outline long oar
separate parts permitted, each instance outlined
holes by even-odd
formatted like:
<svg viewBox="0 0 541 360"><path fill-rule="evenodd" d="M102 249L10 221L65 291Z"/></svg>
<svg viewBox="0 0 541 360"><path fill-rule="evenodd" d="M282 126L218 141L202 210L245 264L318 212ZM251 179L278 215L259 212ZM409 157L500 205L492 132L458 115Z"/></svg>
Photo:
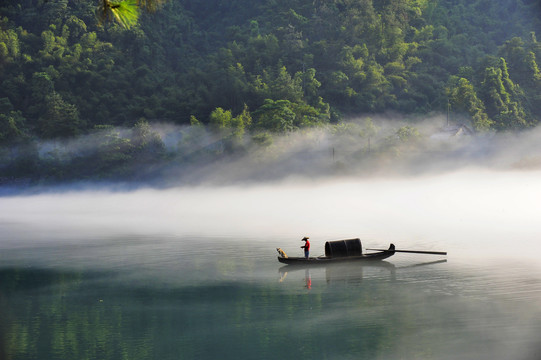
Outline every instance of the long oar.
<svg viewBox="0 0 541 360"><path fill-rule="evenodd" d="M447 252L441 252L429 251L425 251L405 250L401 250L379 249L367 249L365 250L380 251L390 251L408 253L428 254L439 255L447 255Z"/></svg>

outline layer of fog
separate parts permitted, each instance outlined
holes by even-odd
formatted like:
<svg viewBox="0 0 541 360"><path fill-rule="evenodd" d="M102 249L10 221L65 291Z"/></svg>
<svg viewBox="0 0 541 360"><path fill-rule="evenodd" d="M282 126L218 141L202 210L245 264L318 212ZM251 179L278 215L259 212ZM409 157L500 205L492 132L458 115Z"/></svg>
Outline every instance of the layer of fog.
<svg viewBox="0 0 541 360"><path fill-rule="evenodd" d="M225 131L221 133L199 127L182 127L169 124L153 124L152 130L164 144L168 159L152 163L144 162L138 166L137 160L129 165L132 175L127 179L131 186L140 186L140 179L144 182L143 186L175 187L182 184L197 185L225 185L281 181L293 178L300 179L320 179L342 177L369 177L414 176L452 172L471 167L502 170L520 170L541 169L541 129L536 128L521 133L472 133L468 126L457 122L447 124L444 116L437 116L422 120L406 120L392 115L386 117L353 119L337 126L301 130L281 135L272 135L272 143L267 142L263 145L254 142L252 135L246 133L242 141L235 139L232 147L230 134ZM107 136L100 132L86 136L62 141L44 142L38 145L40 157L69 162L71 158L104 150L103 140ZM133 136L133 131L128 129L113 129L120 138Z"/></svg>
<svg viewBox="0 0 541 360"><path fill-rule="evenodd" d="M367 177L414 176L452 172L472 167L501 170L530 170L541 169L541 129L537 128L518 133L473 133L468 126L458 122L447 124L443 116L414 121L398 120L396 116L390 115L386 117L354 119L339 126L303 130L280 136L274 136L272 145L261 148L249 140L244 143L246 153L226 154L212 161L191 161L187 164L171 164L161 169L160 178L163 184L174 185L179 183L220 185L227 184L272 182L287 179L314 179L345 177ZM170 149L177 151L175 134L186 134L167 125L166 129L156 128ZM186 158L199 151L217 145L216 136L205 137L204 143L187 154Z"/></svg>
<svg viewBox="0 0 541 360"><path fill-rule="evenodd" d="M366 137L366 118L341 127L301 131L275 138L270 148L254 148L240 156L225 156L209 161L167 164L160 171L162 187L140 186L125 188L121 184L72 186L43 188L25 195L11 195L4 188L0 203L0 223L3 245L37 244L42 239L69 240L75 238L99 238L124 235L209 236L256 239L281 239L281 243L307 235L311 236L317 249L328 239L347 237L361 237L365 246L382 247L394 242L400 248L440 249L459 252L469 249L480 251L492 248L501 253L510 245L522 248L537 248L537 239L541 233L537 210L541 197L541 129L518 133L470 135L460 126L442 127L446 119L442 117L414 123L371 119L378 131ZM187 130L168 125L154 128L170 151L178 151ZM398 130L406 125L419 131L412 137L399 139ZM87 137L85 141L64 143L64 147L73 151L83 143L86 150L92 142ZM216 138L200 137L199 149L208 147Z"/></svg>
<svg viewBox="0 0 541 360"><path fill-rule="evenodd" d="M272 245L297 249L299 237L310 235L316 250L328 239L347 237L361 237L365 246L382 247L393 241L399 248L441 249L456 253L467 251L481 253L506 250L510 247L525 249L539 249L538 239L541 235L541 225L538 212L541 201L541 171L520 172L475 170L467 170L448 174L408 178L331 180L314 182L294 181L263 185L214 187L180 187L161 190L150 189L122 192L96 190L3 197L0 202L0 223L3 246L39 245L41 240L60 242L83 238L88 240L127 235L192 236L203 236L276 240Z"/></svg>

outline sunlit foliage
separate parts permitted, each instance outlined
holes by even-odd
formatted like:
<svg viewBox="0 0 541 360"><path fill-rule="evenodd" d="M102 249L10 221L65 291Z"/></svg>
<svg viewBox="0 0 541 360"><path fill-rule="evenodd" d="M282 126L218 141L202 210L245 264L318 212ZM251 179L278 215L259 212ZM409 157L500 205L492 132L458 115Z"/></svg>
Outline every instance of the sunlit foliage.
<svg viewBox="0 0 541 360"><path fill-rule="evenodd" d="M140 11L154 12L164 4L166 0L99 0L97 12L99 20L103 22L108 21L115 20L124 27L128 29L139 23Z"/></svg>
<svg viewBox="0 0 541 360"><path fill-rule="evenodd" d="M541 46L535 34L540 32L539 5L531 0L475 1L316 1L178 0L88 0L24 1L6 0L0 7L0 143L17 144L38 138L62 139L91 133L100 125L133 128L141 119L149 123L172 123L188 126L194 118L202 128L225 138L232 147L239 147L253 135L265 145L272 133L286 134L300 129L337 124L351 116L390 112L408 115L451 112L452 117L463 119L477 132L517 130L535 126L541 118Z"/></svg>

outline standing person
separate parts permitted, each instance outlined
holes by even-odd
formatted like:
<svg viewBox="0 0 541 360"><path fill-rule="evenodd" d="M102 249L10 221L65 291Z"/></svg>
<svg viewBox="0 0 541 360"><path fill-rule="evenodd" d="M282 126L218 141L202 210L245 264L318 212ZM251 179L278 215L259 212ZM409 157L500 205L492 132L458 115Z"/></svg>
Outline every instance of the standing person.
<svg viewBox="0 0 541 360"><path fill-rule="evenodd" d="M309 255L310 243L308 239L309 239L309 237L305 237L300 241L305 241L305 245L304 245L300 247L304 249L304 253L306 259L307 258L308 260Z"/></svg>

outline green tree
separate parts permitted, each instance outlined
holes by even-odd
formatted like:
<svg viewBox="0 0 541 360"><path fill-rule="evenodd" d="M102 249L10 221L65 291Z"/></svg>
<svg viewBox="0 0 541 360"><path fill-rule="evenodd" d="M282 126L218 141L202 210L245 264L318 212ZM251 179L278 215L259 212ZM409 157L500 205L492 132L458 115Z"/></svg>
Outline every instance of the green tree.
<svg viewBox="0 0 541 360"><path fill-rule="evenodd" d="M20 111L10 111L6 113L0 113L0 144L12 144L27 137L26 133L27 131L25 123L25 120Z"/></svg>
<svg viewBox="0 0 541 360"><path fill-rule="evenodd" d="M399 141L403 143L415 142L421 138L421 135L418 130L414 127L408 125L400 128L396 131L396 135Z"/></svg>
<svg viewBox="0 0 541 360"><path fill-rule="evenodd" d="M255 111L253 115L255 119L254 126L256 130L268 130L281 133L288 132L294 130L295 114L291 108L291 102L287 100L279 100L275 101L267 98L262 106Z"/></svg>
<svg viewBox="0 0 541 360"><path fill-rule="evenodd" d="M40 130L42 135L47 138L70 137L81 133L83 129L83 122L80 120L78 111L75 105L67 103L58 93L55 92L45 98L45 106L46 110L44 115L40 119Z"/></svg>
<svg viewBox="0 0 541 360"><path fill-rule="evenodd" d="M148 162L160 160L163 156L165 151L165 146L160 136L157 132L153 131L149 123L144 119L139 119L133 128L133 132L131 142L139 161L144 161Z"/></svg>
<svg viewBox="0 0 541 360"><path fill-rule="evenodd" d="M488 130L492 126L493 121L489 119L482 101L478 97L472 84L466 78L459 78L456 83L450 90L449 99L455 111L468 113L472 120L472 125L476 131Z"/></svg>
<svg viewBox="0 0 541 360"><path fill-rule="evenodd" d="M246 128L249 128L252 124L252 118L249 110L247 105L245 104L242 112L231 120L232 137L238 142L242 141Z"/></svg>
<svg viewBox="0 0 541 360"><path fill-rule="evenodd" d="M119 132L114 129L104 129L101 137L102 141L99 143L96 165L96 175L102 177L119 176L123 176L127 175L130 162L132 161L134 152L134 146L130 140L130 139L121 137Z"/></svg>
<svg viewBox="0 0 541 360"><path fill-rule="evenodd" d="M230 110L225 110L219 106L210 114L209 119L209 123L212 129L216 131L222 131L231 125L232 119L232 114Z"/></svg>
<svg viewBox="0 0 541 360"><path fill-rule="evenodd" d="M526 68L527 68L528 77L526 83L530 83L533 85L537 85L541 83L541 73L538 66L536 59L535 53L531 51L529 51L526 56L524 60Z"/></svg>
<svg viewBox="0 0 541 360"><path fill-rule="evenodd" d="M521 95L521 91L519 87L515 85L510 78L505 59L500 58L497 66L486 68L480 90L482 98L487 110L487 115L496 122L494 125L497 129L502 130L511 128L516 129L524 128L528 126L527 116L520 99Z"/></svg>
<svg viewBox="0 0 541 360"><path fill-rule="evenodd" d="M12 29L3 29L4 25L0 21L0 74L3 67L8 64L12 62L20 57L20 42L18 34Z"/></svg>
<svg viewBox="0 0 541 360"><path fill-rule="evenodd" d="M286 67L283 66L278 69L276 76L270 83L270 92L271 96L275 99L279 99L288 100L293 102L297 102L301 100L303 96L302 79L301 77L297 77L293 78L291 76L287 71Z"/></svg>
<svg viewBox="0 0 541 360"><path fill-rule="evenodd" d="M316 70L313 68L309 68L303 73L297 73L303 79L301 80L304 93L304 97L309 104L316 104L319 102L319 98L318 91L321 86L321 82L316 79Z"/></svg>

